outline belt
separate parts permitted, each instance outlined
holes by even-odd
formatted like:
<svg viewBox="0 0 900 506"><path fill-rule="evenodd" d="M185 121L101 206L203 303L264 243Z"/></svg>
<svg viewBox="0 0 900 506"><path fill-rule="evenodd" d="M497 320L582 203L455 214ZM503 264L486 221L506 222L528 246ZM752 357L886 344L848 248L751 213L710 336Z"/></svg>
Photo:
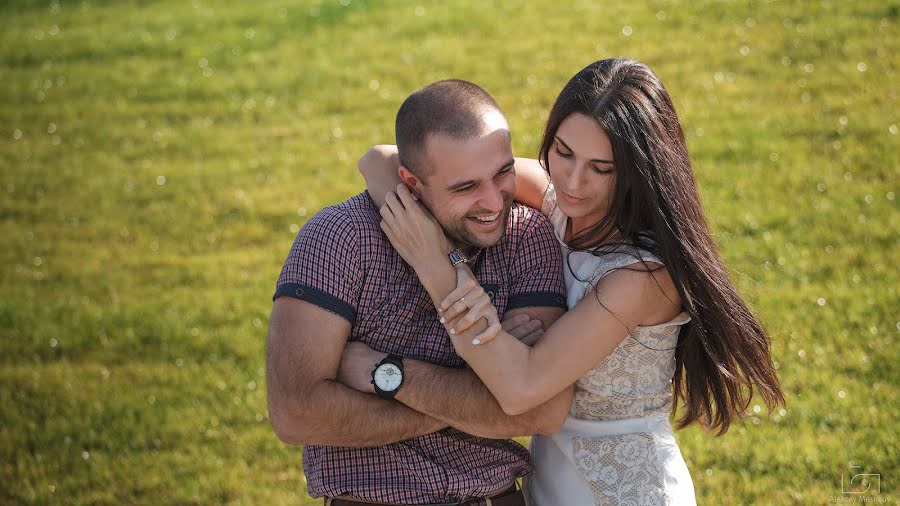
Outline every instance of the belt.
<svg viewBox="0 0 900 506"><path fill-rule="evenodd" d="M484 498L474 498L462 502L434 503L419 506L525 506L525 501L522 491L517 489L514 483L512 486L496 495ZM365 504L369 504L391 506L408 506L403 504L374 502L367 501L346 497L326 498L324 500L324 506L359 506Z"/></svg>

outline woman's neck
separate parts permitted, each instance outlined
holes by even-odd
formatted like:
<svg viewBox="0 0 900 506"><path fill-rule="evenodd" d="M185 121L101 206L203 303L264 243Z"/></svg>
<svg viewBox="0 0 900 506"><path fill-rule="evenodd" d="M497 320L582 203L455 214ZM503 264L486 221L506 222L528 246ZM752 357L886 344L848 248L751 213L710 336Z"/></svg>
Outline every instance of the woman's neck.
<svg viewBox="0 0 900 506"><path fill-rule="evenodd" d="M590 218L579 218L569 217L567 223L564 240L568 245L570 243L572 238L579 233L599 223L599 220L593 220ZM621 238L621 233L617 228L611 236L596 246L601 246L618 242Z"/></svg>

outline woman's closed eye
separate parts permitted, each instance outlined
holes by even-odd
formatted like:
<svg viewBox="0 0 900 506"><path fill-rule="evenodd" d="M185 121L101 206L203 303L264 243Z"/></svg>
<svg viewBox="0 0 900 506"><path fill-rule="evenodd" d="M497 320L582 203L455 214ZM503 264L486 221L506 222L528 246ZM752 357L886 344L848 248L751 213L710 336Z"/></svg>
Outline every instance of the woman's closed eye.
<svg viewBox="0 0 900 506"><path fill-rule="evenodd" d="M572 152L563 151L560 144L557 142L555 145L555 150L557 154L561 157L566 158L570 158L574 155L573 154Z"/></svg>
<svg viewBox="0 0 900 506"><path fill-rule="evenodd" d="M614 172L614 166L605 166L607 167L597 165L592 163L591 167L595 173L600 174L609 174L613 172Z"/></svg>
<svg viewBox="0 0 900 506"><path fill-rule="evenodd" d="M554 144L554 149L557 155L566 159L574 159L574 153L567 148L562 142L557 139ZM614 172L614 166L610 163L604 163L600 164L596 163L591 163L590 166L593 171L598 174L609 174Z"/></svg>

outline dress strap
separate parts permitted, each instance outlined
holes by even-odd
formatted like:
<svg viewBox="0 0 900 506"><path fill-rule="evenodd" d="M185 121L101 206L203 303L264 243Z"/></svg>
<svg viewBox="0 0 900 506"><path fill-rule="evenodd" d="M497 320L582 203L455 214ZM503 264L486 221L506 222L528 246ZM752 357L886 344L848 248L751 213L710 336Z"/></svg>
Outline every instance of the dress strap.
<svg viewBox="0 0 900 506"><path fill-rule="evenodd" d="M618 269L631 265L644 262L651 262L663 264L661 259L649 251L629 245L617 245L602 255L602 260L588 279L588 290L595 286L598 281L610 273Z"/></svg>
<svg viewBox="0 0 900 506"><path fill-rule="evenodd" d="M557 209L557 197L554 185L550 182L544 194L541 208L541 212L546 216L551 216Z"/></svg>

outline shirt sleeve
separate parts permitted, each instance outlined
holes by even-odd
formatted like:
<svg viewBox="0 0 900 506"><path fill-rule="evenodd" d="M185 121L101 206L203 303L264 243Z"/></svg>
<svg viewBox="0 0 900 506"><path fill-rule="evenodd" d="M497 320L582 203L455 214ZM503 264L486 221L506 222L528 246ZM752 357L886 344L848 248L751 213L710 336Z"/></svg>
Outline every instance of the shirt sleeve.
<svg viewBox="0 0 900 506"><path fill-rule="evenodd" d="M565 283L563 273L561 249L553 233L552 226L544 215L532 211L526 222L526 229L520 241L511 271L512 284L510 288L510 297L505 311L525 307L552 307L567 308Z"/></svg>
<svg viewBox="0 0 900 506"><path fill-rule="evenodd" d="M331 207L322 210L310 219L298 233L279 276L273 300L283 296L289 296L312 303L342 317L355 324L362 283L362 275L360 266L357 230L346 212L337 207Z"/></svg>

